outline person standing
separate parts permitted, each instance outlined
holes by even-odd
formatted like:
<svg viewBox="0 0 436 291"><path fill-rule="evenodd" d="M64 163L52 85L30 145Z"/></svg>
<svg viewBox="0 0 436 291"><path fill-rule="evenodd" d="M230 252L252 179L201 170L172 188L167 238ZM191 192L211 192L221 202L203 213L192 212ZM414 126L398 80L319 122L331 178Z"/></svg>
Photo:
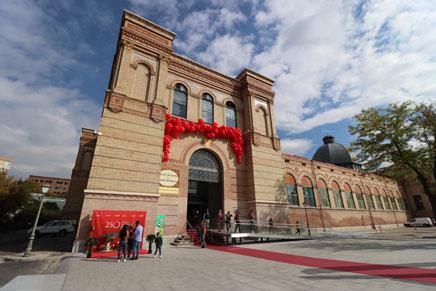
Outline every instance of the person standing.
<svg viewBox="0 0 436 291"><path fill-rule="evenodd" d="M224 214L222 210L223 209L219 209L217 215L217 219L218 229L221 233L221 231L223 228Z"/></svg>
<svg viewBox="0 0 436 291"><path fill-rule="evenodd" d="M231 226L231 221L232 215L230 211L228 211L225 216L226 230L228 233L229 231L229 230Z"/></svg>
<svg viewBox="0 0 436 291"><path fill-rule="evenodd" d="M209 209L206 209L205 213L203 215L203 220L205 221L206 227L207 228L209 228L210 220L210 214Z"/></svg>
<svg viewBox="0 0 436 291"><path fill-rule="evenodd" d="M299 221L297 219L296 224L296 234L301 235L301 230Z"/></svg>
<svg viewBox="0 0 436 291"><path fill-rule="evenodd" d="M118 252L117 261L120 262L121 260L121 250L123 254L123 261L126 261L126 247L128 234L127 225L123 225L119 233L119 238L120 240L118 248Z"/></svg>
<svg viewBox="0 0 436 291"><path fill-rule="evenodd" d="M162 252L161 250L163 243L162 237L160 232L159 231L156 235L155 240L156 249L154 253L154 256L152 257L156 258L156 254L159 250L159 258L162 258Z"/></svg>
<svg viewBox="0 0 436 291"><path fill-rule="evenodd" d="M255 228L255 218L254 211L252 210L250 210L249 215L250 231L250 232L254 232Z"/></svg>
<svg viewBox="0 0 436 291"><path fill-rule="evenodd" d="M146 240L148 241L149 245L148 254L152 254L152 245L156 238L157 237L153 234L149 234L148 236L147 234Z"/></svg>
<svg viewBox="0 0 436 291"><path fill-rule="evenodd" d="M273 228L273 219L270 217L268 221L269 229L269 233L271 233Z"/></svg>
<svg viewBox="0 0 436 291"><path fill-rule="evenodd" d="M136 220L136 227L134 233L134 241L133 256L132 260L137 260L139 256L141 243L142 243L143 227L138 220L137 222Z"/></svg>
<svg viewBox="0 0 436 291"><path fill-rule="evenodd" d="M203 219L199 225L198 229L199 233L199 238L201 246L201 248L205 248L207 246L205 240L206 233L207 231L206 224L204 220Z"/></svg>
<svg viewBox="0 0 436 291"><path fill-rule="evenodd" d="M133 236L134 234L132 225L130 225L129 224L127 234L128 232L127 247L128 253L127 258L130 259L133 251L134 240Z"/></svg>
<svg viewBox="0 0 436 291"><path fill-rule="evenodd" d="M236 234L237 230L240 232L240 213L238 209L235 210L235 215L234 219L235 223L235 231L234 231Z"/></svg>

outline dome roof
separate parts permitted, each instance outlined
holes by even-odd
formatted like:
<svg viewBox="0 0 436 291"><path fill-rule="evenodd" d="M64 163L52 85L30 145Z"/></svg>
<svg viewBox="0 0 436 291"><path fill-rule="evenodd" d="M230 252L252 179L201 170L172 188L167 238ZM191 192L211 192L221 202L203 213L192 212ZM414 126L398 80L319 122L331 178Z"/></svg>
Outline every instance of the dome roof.
<svg viewBox="0 0 436 291"><path fill-rule="evenodd" d="M344 146L340 144L334 143L334 136L325 136L323 139L324 144L318 148L313 157L312 160L320 161L321 162L330 163L343 166L352 165L352 162L350 154Z"/></svg>

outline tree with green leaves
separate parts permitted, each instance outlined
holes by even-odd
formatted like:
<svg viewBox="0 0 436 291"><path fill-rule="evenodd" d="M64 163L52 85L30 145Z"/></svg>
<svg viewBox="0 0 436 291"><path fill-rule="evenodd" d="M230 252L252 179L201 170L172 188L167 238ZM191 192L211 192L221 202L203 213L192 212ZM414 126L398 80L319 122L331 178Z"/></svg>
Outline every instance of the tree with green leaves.
<svg viewBox="0 0 436 291"><path fill-rule="evenodd" d="M351 149L357 154L358 162L362 163L363 167L366 171L374 171L382 167L387 171L403 178L407 175L414 177L418 180L431 203L434 215L436 218L436 144L435 140L436 132L436 104L414 104L410 102L406 102L399 104L391 104L383 108L371 108L363 110L354 117L356 125L349 126L350 133L358 137L351 145Z"/></svg>
<svg viewBox="0 0 436 291"><path fill-rule="evenodd" d="M40 193L41 189L40 185L32 181L26 180L16 180L15 178L8 176L5 171L0 171L0 226L5 227L11 222L11 218L16 214L17 210L21 209L27 204L30 199L30 193L37 192L35 193Z"/></svg>

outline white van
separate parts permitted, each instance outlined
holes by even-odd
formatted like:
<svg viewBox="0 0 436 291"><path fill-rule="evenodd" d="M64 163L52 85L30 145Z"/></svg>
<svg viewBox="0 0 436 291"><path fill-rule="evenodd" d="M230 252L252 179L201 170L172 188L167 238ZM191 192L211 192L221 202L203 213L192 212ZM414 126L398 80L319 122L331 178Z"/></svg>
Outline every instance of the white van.
<svg viewBox="0 0 436 291"><path fill-rule="evenodd" d="M409 227L421 226L425 227L429 227L433 225L432 220L428 217L421 217L417 218L414 218L407 221L404 225L404 226Z"/></svg>

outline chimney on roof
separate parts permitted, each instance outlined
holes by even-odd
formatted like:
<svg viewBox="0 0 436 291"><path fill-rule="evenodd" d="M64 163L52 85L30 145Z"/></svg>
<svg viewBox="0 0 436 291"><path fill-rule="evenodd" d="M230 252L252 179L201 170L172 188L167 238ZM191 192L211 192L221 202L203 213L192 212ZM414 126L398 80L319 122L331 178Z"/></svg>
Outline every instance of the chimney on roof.
<svg viewBox="0 0 436 291"><path fill-rule="evenodd" d="M323 139L323 143L326 144L334 143L335 142L335 138L333 136L329 135L327 137L326 135Z"/></svg>

